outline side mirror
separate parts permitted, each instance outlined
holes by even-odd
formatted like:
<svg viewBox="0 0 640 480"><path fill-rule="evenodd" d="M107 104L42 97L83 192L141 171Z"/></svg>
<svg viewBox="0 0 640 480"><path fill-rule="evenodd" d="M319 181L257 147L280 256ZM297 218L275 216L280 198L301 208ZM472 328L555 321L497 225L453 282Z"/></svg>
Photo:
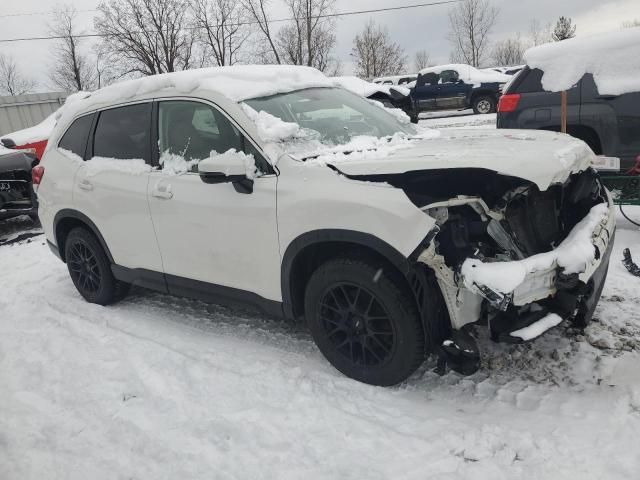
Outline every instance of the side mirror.
<svg viewBox="0 0 640 480"><path fill-rule="evenodd" d="M1 141L2 144L5 148L14 149L16 146L15 142L12 139L8 138L3 138Z"/></svg>
<svg viewBox="0 0 640 480"><path fill-rule="evenodd" d="M210 184L233 183L235 189L240 193L252 193L254 183L253 179L248 178L246 174L246 166L240 159L231 155L222 154L209 157L199 162L198 169L201 180L205 183Z"/></svg>

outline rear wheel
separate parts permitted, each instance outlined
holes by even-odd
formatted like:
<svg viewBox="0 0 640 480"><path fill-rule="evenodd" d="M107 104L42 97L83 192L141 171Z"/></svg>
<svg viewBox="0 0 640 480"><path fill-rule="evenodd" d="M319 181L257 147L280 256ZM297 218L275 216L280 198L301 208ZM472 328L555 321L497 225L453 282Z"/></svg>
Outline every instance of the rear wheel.
<svg viewBox="0 0 640 480"><path fill-rule="evenodd" d="M489 96L480 96L474 99L472 107L475 114L487 114L496 112L496 101L493 97Z"/></svg>
<svg viewBox="0 0 640 480"><path fill-rule="evenodd" d="M68 235L65 241L65 257L71 279L78 291L88 302L103 305L111 304L123 298L128 291L129 285L115 279L111 271L111 264L104 250L94 235L84 228L79 227L72 230Z"/></svg>
<svg viewBox="0 0 640 480"><path fill-rule="evenodd" d="M408 378L424 360L424 334L414 302L392 273L383 265L371 260L358 260L346 258L338 258L326 262L313 273L307 286L305 297L305 313L313 337L320 350L333 366L347 376L366 383L383 386L394 385Z"/></svg>

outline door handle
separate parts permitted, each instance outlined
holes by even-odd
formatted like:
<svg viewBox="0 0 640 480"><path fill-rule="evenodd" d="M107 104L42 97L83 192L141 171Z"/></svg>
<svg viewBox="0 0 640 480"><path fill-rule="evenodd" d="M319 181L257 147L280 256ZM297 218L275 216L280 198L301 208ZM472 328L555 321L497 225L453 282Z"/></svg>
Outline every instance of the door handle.
<svg viewBox="0 0 640 480"><path fill-rule="evenodd" d="M157 197L155 198L170 199L174 196L173 195L170 185L162 184L155 186L152 192L152 196Z"/></svg>
<svg viewBox="0 0 640 480"><path fill-rule="evenodd" d="M93 190L93 185L89 180L85 179L84 179L80 181L78 185L79 187L80 188L86 191L90 191Z"/></svg>

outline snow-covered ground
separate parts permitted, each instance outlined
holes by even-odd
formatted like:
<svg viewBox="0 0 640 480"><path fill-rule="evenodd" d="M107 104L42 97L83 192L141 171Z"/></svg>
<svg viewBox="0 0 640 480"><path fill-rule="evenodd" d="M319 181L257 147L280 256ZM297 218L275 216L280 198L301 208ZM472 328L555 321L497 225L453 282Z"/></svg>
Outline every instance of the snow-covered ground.
<svg viewBox="0 0 640 480"><path fill-rule="evenodd" d="M492 344L483 330L478 331L484 360L481 371L468 378L452 373L440 377L433 373L434 362L428 362L408 381L396 388L371 387L343 377L323 359L303 326L248 312L219 307L137 289L121 304L105 308L83 302L69 279L65 266L50 253L42 235L0 245L0 479L278 479L531 479L637 479L640 457L637 440L640 424L640 279L629 274L620 262L624 246L640 257L640 230L620 217L608 281L594 321L583 333L563 324L532 343L518 346ZM640 208L627 209L632 218L640 219Z"/></svg>

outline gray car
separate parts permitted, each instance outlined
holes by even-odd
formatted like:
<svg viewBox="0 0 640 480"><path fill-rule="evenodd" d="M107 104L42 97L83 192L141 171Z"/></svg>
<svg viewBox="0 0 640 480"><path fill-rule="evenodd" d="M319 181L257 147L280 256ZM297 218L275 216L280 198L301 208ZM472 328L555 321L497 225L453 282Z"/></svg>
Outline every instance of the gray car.
<svg viewBox="0 0 640 480"><path fill-rule="evenodd" d="M586 74L575 86L568 91L568 102L567 133L586 142L595 153L620 158L621 170L632 168L640 154L640 92L636 92L619 95L599 95L592 74ZM497 123L497 128L516 129L532 129L560 131L561 117L561 94L544 91L542 85L542 70L525 67L507 87L499 103Z"/></svg>

